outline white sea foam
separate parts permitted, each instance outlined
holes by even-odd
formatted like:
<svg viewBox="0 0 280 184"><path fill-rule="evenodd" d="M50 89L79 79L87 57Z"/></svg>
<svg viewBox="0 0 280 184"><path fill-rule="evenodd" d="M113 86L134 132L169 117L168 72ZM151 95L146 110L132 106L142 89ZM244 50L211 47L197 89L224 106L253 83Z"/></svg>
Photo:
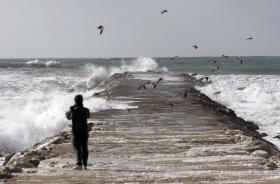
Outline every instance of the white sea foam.
<svg viewBox="0 0 280 184"><path fill-rule="evenodd" d="M259 132L264 132L269 135L265 138L280 147L280 143L279 139L272 138L280 133L280 76L272 75L213 75L209 76L213 83L204 87L197 87L200 91L204 93L214 100L219 102L234 110L238 115L246 120L250 120L256 122L260 128ZM220 93L215 95L214 93L219 91Z"/></svg>
<svg viewBox="0 0 280 184"><path fill-rule="evenodd" d="M9 152L16 151L24 149L41 140L45 137L50 136L58 132L70 123L65 117L65 113L73 103L73 97L78 93L83 95L85 100L84 105L89 108L91 112L113 108L119 109L136 108L135 106L130 106L128 102L120 101L108 101L104 99L92 97L93 93L97 90L96 86L102 82L115 72L134 71L156 70L158 66L156 62L150 58L140 58L129 62L123 62L120 67L106 67L94 65L86 65L86 68L79 66L75 68L74 73L71 68L63 70L59 68L48 69L40 68L22 68L15 71L15 69L5 70L0 70L0 82L2 86L0 90L1 95L0 118L0 148L7 148ZM57 63L54 61L46 61L35 60L25 63L29 65L40 65L50 66Z"/></svg>
<svg viewBox="0 0 280 184"><path fill-rule="evenodd" d="M44 61L37 59L29 61L26 62L26 64L30 66L34 66L34 65L50 67L51 66L56 66L61 64L61 62L57 61L49 60L51 61Z"/></svg>

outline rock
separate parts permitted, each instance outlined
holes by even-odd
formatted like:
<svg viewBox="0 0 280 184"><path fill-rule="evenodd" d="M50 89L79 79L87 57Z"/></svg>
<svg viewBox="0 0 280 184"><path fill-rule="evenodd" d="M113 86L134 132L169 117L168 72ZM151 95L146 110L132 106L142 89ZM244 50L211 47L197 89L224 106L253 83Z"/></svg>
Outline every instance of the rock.
<svg viewBox="0 0 280 184"><path fill-rule="evenodd" d="M36 173L38 171L36 170L27 170L24 172L29 173Z"/></svg>
<svg viewBox="0 0 280 184"><path fill-rule="evenodd" d="M254 122L250 121L246 121L245 123L248 129L253 130L258 130L259 128Z"/></svg>
<svg viewBox="0 0 280 184"><path fill-rule="evenodd" d="M96 92L92 95L95 97L101 97L102 93L103 92Z"/></svg>
<svg viewBox="0 0 280 184"><path fill-rule="evenodd" d="M238 143L250 145L253 144L254 140L253 142L253 137L246 136L242 134L238 134L234 135L233 139L235 143Z"/></svg>
<svg viewBox="0 0 280 184"><path fill-rule="evenodd" d="M55 144L60 144L64 142L65 140L65 139L61 137L58 137L54 138L54 139L52 143Z"/></svg>
<svg viewBox="0 0 280 184"><path fill-rule="evenodd" d="M12 174L8 172L1 170L0 171L0 179L3 179L12 178Z"/></svg>
<svg viewBox="0 0 280 184"><path fill-rule="evenodd" d="M27 162L31 164L35 167L37 167L39 165L40 161L39 159L33 158Z"/></svg>
<svg viewBox="0 0 280 184"><path fill-rule="evenodd" d="M227 129L226 132L226 134L231 135L238 134L242 134L244 133L240 130L236 129Z"/></svg>
<svg viewBox="0 0 280 184"><path fill-rule="evenodd" d="M6 165L9 161L15 154L16 153L13 153L6 155L4 160L3 165Z"/></svg>
<svg viewBox="0 0 280 184"><path fill-rule="evenodd" d="M7 166L2 170L10 173L19 173L23 172L22 168L21 168L17 166Z"/></svg>
<svg viewBox="0 0 280 184"><path fill-rule="evenodd" d="M24 168L34 168L34 165L30 163L21 161L19 162L14 162L13 165L17 167Z"/></svg>
<svg viewBox="0 0 280 184"><path fill-rule="evenodd" d="M276 135L278 136L274 136L273 138L277 138L280 139L280 135Z"/></svg>
<svg viewBox="0 0 280 184"><path fill-rule="evenodd" d="M251 153L252 155L261 157L268 158L269 156L269 155L266 151L262 150L256 150Z"/></svg>
<svg viewBox="0 0 280 184"><path fill-rule="evenodd" d="M267 168L265 169L274 170L278 168L277 164L276 164L272 162L266 162L265 167Z"/></svg>
<svg viewBox="0 0 280 184"><path fill-rule="evenodd" d="M265 137L269 135L265 133L261 133L260 135L261 137Z"/></svg>
<svg viewBox="0 0 280 184"><path fill-rule="evenodd" d="M279 167L280 165L280 156L273 156L269 158L269 161L274 163L278 165Z"/></svg>
<svg viewBox="0 0 280 184"><path fill-rule="evenodd" d="M236 116L235 112L231 109L226 108L228 107L222 106L218 106L216 109L216 111L221 113L226 114L230 116Z"/></svg>
<svg viewBox="0 0 280 184"><path fill-rule="evenodd" d="M3 165L6 165L11 163L15 161L15 160L19 160L18 159L23 157L22 154L23 156L23 152L16 152L18 153L14 153L5 157L5 160Z"/></svg>

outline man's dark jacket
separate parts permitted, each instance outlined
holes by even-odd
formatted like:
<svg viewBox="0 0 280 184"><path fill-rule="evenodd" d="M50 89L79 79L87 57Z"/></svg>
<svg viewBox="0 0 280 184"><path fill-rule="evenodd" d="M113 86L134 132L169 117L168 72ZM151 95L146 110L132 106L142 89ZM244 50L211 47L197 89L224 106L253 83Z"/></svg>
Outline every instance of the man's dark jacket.
<svg viewBox="0 0 280 184"><path fill-rule="evenodd" d="M68 120L72 120L72 133L77 135L78 134L83 134L88 133L88 129L87 120L90 116L89 110L86 108L82 106L79 106L75 105L70 107L70 112L69 110L66 114L66 116Z"/></svg>

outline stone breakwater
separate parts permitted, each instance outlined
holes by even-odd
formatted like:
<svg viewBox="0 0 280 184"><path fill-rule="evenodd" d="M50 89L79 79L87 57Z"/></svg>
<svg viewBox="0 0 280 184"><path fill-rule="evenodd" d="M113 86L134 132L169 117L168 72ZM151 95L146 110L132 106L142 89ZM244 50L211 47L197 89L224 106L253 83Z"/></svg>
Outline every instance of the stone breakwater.
<svg viewBox="0 0 280 184"><path fill-rule="evenodd" d="M189 75L171 75L149 72L145 73L134 73L114 74L105 84L105 90L94 95L111 99L132 101L139 108L123 110L110 109L91 114L89 122L90 131L89 146L90 154L88 171L73 171L74 161L74 154L72 149L70 128L66 128L60 134L46 139L27 150L8 155L5 160L4 166L0 169L0 175L1 181L12 183L117 183L257 183L280 183L280 163L279 150L272 144L262 139L263 135L257 132L258 127L252 122L248 122L236 116L234 111L213 101L192 87L197 84L204 85L201 81L197 81Z"/></svg>

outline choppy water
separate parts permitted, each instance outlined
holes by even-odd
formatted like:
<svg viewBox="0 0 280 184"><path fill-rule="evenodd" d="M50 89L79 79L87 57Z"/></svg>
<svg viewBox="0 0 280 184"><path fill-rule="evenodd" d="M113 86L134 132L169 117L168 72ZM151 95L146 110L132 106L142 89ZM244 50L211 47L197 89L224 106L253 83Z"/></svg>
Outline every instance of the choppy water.
<svg viewBox="0 0 280 184"><path fill-rule="evenodd" d="M109 108L127 108L128 104L120 103L116 101L110 102L100 98L95 98L91 97L94 92L100 90L97 86L114 73L128 71L137 71L158 70L163 72L194 73L198 73L204 75L209 75L213 83L200 89L200 90L221 103L228 106L236 111L238 115L246 119L255 121L261 126L261 131L269 134L268 139L279 146L279 140L272 137L280 133L280 103L279 99L280 95L280 57L241 57L243 63L231 59L238 57L233 57L229 59L220 58L176 58L172 60L169 58L144 58L107 58L83 59L0 59L0 82L1 86L0 91L0 133L0 149L4 152L9 152L24 149L47 136L53 135L67 125L67 121L64 116L65 112L73 102L73 96L78 93L82 94L86 97L85 104L92 111ZM217 91L221 91L220 95L212 95ZM218 65L220 70L212 72ZM241 87L246 87L242 90L236 90Z"/></svg>

